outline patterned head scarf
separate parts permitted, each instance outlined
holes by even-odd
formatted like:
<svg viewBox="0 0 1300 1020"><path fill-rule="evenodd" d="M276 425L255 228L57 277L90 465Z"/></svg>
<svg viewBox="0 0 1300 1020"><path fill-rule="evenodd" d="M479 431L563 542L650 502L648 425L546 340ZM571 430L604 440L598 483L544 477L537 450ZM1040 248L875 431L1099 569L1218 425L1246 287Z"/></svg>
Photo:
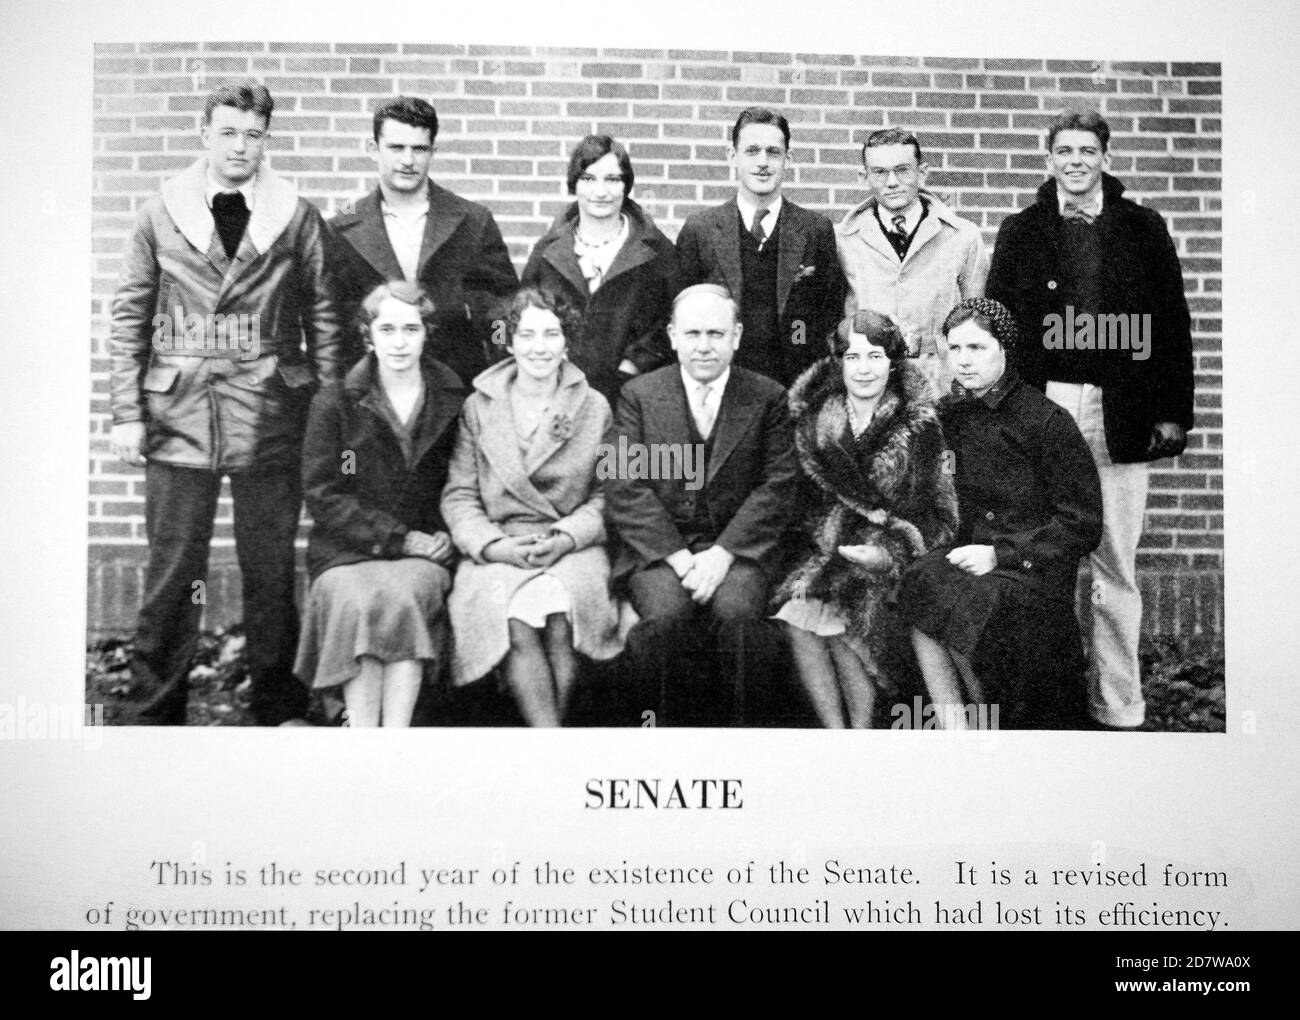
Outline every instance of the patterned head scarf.
<svg viewBox="0 0 1300 1020"><path fill-rule="evenodd" d="M1005 306L992 299L979 297L965 299L959 303L950 311L943 325L943 333L946 338L951 329L964 322L974 320L980 325L986 327L1003 348L1008 350L1014 347L1018 339L1018 330L1013 316Z"/></svg>

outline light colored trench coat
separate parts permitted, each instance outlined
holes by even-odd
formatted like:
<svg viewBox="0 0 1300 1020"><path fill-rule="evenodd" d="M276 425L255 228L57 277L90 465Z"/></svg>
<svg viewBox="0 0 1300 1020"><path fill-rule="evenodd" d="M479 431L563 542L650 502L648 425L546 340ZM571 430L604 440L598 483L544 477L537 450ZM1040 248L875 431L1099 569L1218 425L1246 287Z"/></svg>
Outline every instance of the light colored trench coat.
<svg viewBox="0 0 1300 1020"><path fill-rule="evenodd" d="M506 609L518 587L544 572L555 576L569 591L575 650L591 659L606 660L621 652L617 611L609 593L609 563L605 549L604 494L596 475L597 459L613 419L608 404L571 362L563 362L557 398L527 450L521 449L508 395L518 369L512 359L480 373L462 410L460 428L440 508L455 544L463 555L447 605L453 633L452 679L464 685L486 674L503 659L510 647ZM483 549L496 538L563 530L575 540L575 549L547 568L526 569L483 560Z"/></svg>

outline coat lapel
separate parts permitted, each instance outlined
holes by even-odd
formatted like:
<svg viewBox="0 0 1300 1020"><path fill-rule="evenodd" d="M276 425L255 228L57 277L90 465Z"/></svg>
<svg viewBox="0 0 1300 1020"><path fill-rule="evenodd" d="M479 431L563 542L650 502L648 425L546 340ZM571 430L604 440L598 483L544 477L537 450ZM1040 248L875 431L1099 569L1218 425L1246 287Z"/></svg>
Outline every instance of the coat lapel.
<svg viewBox="0 0 1300 1020"><path fill-rule="evenodd" d="M758 403L752 399L752 395L741 370L733 367L720 403L718 416L714 428L713 443L706 474L706 485L712 481L744 435L749 431L760 408ZM690 414L689 406L684 413Z"/></svg>
<svg viewBox="0 0 1300 1020"><path fill-rule="evenodd" d="M462 387L456 384L445 371L425 371L425 398L413 448L413 464L418 464L424 456L442 437L458 415L464 391Z"/></svg>
<svg viewBox="0 0 1300 1020"><path fill-rule="evenodd" d="M711 242L716 262L720 267L729 290L738 301L743 288L739 234L739 212L736 200L733 198L717 209L712 221Z"/></svg>
<svg viewBox="0 0 1300 1020"><path fill-rule="evenodd" d="M541 434L535 437L524 457L523 466L529 478L566 443L572 434L574 421L588 390L584 375L567 360L563 364L556 407L538 428Z"/></svg>
<svg viewBox="0 0 1300 1020"><path fill-rule="evenodd" d="M164 182L162 189L163 201L169 215L187 241L198 251L204 254L222 279L214 304L218 304L233 282L241 276L252 262L267 252L292 219L297 209L298 192L291 183L276 176L265 163L260 167L254 189L253 210L234 260L227 257L206 199L207 183L207 160L202 156L182 173Z"/></svg>
<svg viewBox="0 0 1300 1020"><path fill-rule="evenodd" d="M443 244L455 233L465 216L464 208L454 201L453 196L444 189L429 182L429 208L417 266L417 279L423 279L426 267L429 261Z"/></svg>
<svg viewBox="0 0 1300 1020"><path fill-rule="evenodd" d="M516 369L512 361L502 363L474 381L476 389L488 398L482 411L479 447L506 488L519 500L545 517L556 519L561 515L551 501L533 485L520 445L510 404L508 384ZM538 428L549 429L549 424L544 421Z"/></svg>
<svg viewBox="0 0 1300 1020"><path fill-rule="evenodd" d="M379 190L377 189L357 202L354 213L345 219L341 217L335 220L335 229L374 270L384 280L403 279L403 273L393 251L384 226Z"/></svg>
<svg viewBox="0 0 1300 1020"><path fill-rule="evenodd" d="M808 224L808 220L801 215L801 211L788 200L784 200L778 225L779 262L777 282L778 316L784 315L785 307L802 261Z"/></svg>
<svg viewBox="0 0 1300 1020"><path fill-rule="evenodd" d="M228 291L232 284L246 272L253 262L268 252L276 240L288 226L297 210L298 196L297 189L287 181L274 175L264 162L259 170L254 189L253 209L234 261L224 274L218 300Z"/></svg>
<svg viewBox="0 0 1300 1020"><path fill-rule="evenodd" d="M200 158L182 173L165 181L161 190L165 208L176 227L194 249L206 256L212 265L224 278L229 268L229 262L214 223L213 215L206 202L206 159Z"/></svg>
<svg viewBox="0 0 1300 1020"><path fill-rule="evenodd" d="M589 295L589 288L578 264L573 241L573 230L577 214L575 205L572 218L565 216L552 228L551 239L544 248L543 257L575 290L579 294L585 296Z"/></svg>

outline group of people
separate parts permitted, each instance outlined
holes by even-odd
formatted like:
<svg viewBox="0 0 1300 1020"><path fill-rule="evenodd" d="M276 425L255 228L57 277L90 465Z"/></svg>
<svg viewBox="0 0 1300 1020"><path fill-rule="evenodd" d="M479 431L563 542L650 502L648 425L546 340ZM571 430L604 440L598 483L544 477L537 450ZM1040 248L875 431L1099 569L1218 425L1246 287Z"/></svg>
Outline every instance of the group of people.
<svg viewBox="0 0 1300 1020"><path fill-rule="evenodd" d="M150 695L143 720L182 724L218 494L230 477L255 719L266 726L301 722L311 687L339 696L349 726L409 726L422 690L496 679L530 726L563 725L588 662L618 660L630 703L654 711L657 725L740 725L781 717L780 700L796 695L825 727L879 725L882 699L919 683L943 726L965 726L968 706L996 704L1001 727L1138 727L1144 714L1136 651L1142 611L1134 574L1150 460L1179 453L1193 422L1190 326L1176 251L1160 216L1127 200L1108 169L1109 128L1096 113L1063 114L1047 133L1049 178L1034 204L1003 221L990 265L978 230L925 188L927 168L917 137L894 127L872 132L861 150L869 198L838 225L782 196L792 142L786 118L764 107L743 110L729 135L736 198L690 216L673 244L634 199L634 169L625 147L606 135L586 136L571 152L566 185L574 200L537 242L519 279L492 214L429 180L439 121L428 102L400 96L377 107L369 146L379 187L328 221L261 163L274 103L264 87L249 81L216 89L203 111L203 156L141 207L112 314L112 451L144 469L149 562L133 656L133 675ZM1147 345L1047 341L1046 322L1069 311L1071 322L1146 315ZM307 553L310 586L300 625L294 594L294 538L304 499L313 522ZM1086 658L1074 609L1078 563L1093 556L1092 643Z"/></svg>

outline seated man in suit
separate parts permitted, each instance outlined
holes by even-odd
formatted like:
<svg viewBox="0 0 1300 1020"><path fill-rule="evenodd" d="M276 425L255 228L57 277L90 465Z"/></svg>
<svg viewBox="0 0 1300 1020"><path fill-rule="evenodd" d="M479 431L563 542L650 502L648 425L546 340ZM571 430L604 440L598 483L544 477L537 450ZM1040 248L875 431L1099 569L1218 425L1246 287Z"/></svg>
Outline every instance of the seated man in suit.
<svg viewBox="0 0 1300 1020"><path fill-rule="evenodd" d="M657 698L661 724L742 724L745 720L746 680L772 662L780 648L765 611L780 540L794 510L798 468L783 387L759 374L731 364L743 334L736 305L724 286L699 283L677 295L668 332L679 363L630 380L621 388L615 420L616 447L630 452L607 485L607 518L621 541L613 569L614 584L627 594L641 619L628 636L628 654L645 693ZM693 681L691 665L704 666ZM692 470L663 470L674 465Z"/></svg>
<svg viewBox="0 0 1300 1020"><path fill-rule="evenodd" d="M684 287L706 281L726 285L739 303L746 344L736 355L736 366L760 371L788 387L803 371L826 352L825 341L838 324L847 288L837 255L834 227L824 215L800 207L782 195L782 187L790 161L790 129L785 116L769 109L754 107L743 110L732 128L729 155L739 183L736 196L720 205L691 215L683 226L677 240L680 285Z"/></svg>
<svg viewBox="0 0 1300 1020"><path fill-rule="evenodd" d="M400 96L378 106L373 117L374 138L366 143L379 171L379 186L360 200L347 202L328 223L331 259L341 311L350 325L363 297L389 280L419 281L435 301L435 355L468 383L498 357L493 347L492 324L498 300L513 293L519 281L496 222L488 208L455 195L428 179L438 128L437 111L425 100ZM346 354L347 366L358 360L363 352L358 334Z"/></svg>

